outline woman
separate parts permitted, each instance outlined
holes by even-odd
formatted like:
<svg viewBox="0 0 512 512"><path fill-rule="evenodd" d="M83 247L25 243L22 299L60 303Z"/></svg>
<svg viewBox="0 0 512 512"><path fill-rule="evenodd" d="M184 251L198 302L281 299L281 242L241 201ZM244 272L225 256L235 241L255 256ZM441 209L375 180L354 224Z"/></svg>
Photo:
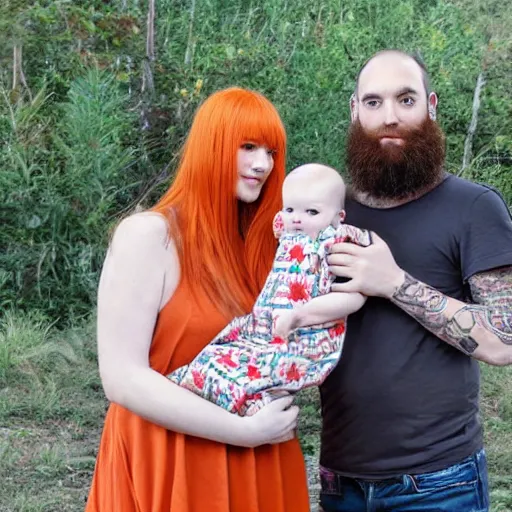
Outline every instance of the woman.
<svg viewBox="0 0 512 512"><path fill-rule="evenodd" d="M100 372L106 396L112 403L108 411L86 512L300 512L309 510L304 464L298 441L294 437L298 411L288 397L275 401L251 417L240 418L170 382L164 375L189 362L234 316L249 312L271 266L276 246L271 224L273 216L280 208L281 186L284 178L285 132L278 114L272 104L258 93L233 87L212 95L198 110L185 145L175 182L151 212L136 214L123 221L116 230L102 271L98 300L98 348Z"/></svg>

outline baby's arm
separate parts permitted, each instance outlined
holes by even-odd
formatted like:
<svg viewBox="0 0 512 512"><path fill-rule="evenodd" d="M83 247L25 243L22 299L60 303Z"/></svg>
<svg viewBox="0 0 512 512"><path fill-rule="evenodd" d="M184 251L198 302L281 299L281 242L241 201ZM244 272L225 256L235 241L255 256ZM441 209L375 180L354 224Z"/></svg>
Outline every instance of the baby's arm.
<svg viewBox="0 0 512 512"><path fill-rule="evenodd" d="M327 294L316 297L303 305L299 305L291 309L280 312L275 324L274 332L277 336L286 337L292 329L311 326L331 322L342 319L360 309L366 301L366 297L359 293L346 293L332 292Z"/></svg>

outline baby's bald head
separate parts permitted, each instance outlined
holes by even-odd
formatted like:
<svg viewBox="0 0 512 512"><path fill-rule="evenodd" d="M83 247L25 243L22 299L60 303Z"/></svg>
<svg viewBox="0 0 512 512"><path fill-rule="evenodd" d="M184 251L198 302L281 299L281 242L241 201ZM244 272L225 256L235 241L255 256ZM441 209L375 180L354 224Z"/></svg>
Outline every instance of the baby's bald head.
<svg viewBox="0 0 512 512"><path fill-rule="evenodd" d="M346 188L343 179L336 170L326 165L315 163L309 163L297 167L288 174L283 185L283 200L284 206L283 211L288 219L287 229L306 232L312 236L316 236L320 230L325 228L330 224L337 225L345 216L344 207Z"/></svg>
<svg viewBox="0 0 512 512"><path fill-rule="evenodd" d="M333 168L322 164L314 163L309 163L300 166L292 170L286 177L283 187L283 192L286 187L294 186L299 193L302 189L303 194L307 197L314 195L322 195L325 201L332 201L338 208L343 209L345 201L346 187L341 175Z"/></svg>

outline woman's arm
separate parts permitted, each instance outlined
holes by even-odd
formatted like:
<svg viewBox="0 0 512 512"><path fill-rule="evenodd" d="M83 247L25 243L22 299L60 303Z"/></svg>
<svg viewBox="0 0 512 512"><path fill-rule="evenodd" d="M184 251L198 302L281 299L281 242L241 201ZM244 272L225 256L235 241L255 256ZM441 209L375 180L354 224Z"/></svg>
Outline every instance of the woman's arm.
<svg viewBox="0 0 512 512"><path fill-rule="evenodd" d="M247 446L284 441L293 438L299 408L290 406L291 398L278 399L251 417L241 418L174 384L149 366L149 352L158 313L175 291L180 278L179 260L174 244L168 237L167 225L163 217L152 213L136 214L123 221L117 229L103 267L98 294L98 352L100 373L104 389L108 399L155 423L171 430L224 443Z"/></svg>

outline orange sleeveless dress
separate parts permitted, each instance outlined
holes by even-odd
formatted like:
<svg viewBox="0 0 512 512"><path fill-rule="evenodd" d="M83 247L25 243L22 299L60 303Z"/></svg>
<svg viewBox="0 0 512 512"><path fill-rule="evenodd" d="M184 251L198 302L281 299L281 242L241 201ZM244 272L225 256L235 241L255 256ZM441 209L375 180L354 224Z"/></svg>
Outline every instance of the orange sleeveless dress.
<svg viewBox="0 0 512 512"><path fill-rule="evenodd" d="M173 432L145 420L126 409L112 403L107 413L86 512L308 512L309 508L306 473L302 453L297 439L277 445L266 445L253 449L235 447ZM186 282L182 281L173 296L160 312L150 351L150 366L165 375L177 368L189 363L200 351L226 324L226 320L203 295L196 303Z"/></svg>

